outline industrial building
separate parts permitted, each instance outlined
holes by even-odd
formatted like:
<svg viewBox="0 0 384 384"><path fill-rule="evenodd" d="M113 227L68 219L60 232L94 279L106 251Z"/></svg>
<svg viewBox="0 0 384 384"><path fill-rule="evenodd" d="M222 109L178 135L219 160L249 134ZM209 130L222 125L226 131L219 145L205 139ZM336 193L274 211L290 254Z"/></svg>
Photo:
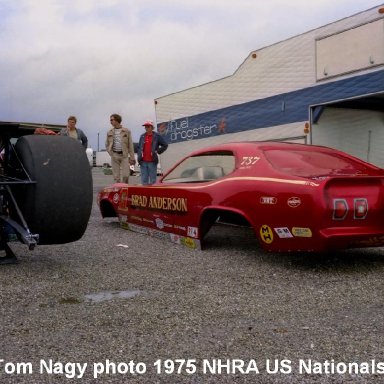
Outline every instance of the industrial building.
<svg viewBox="0 0 384 384"><path fill-rule="evenodd" d="M161 157L163 169L167 171L172 164L195 149L224 142L248 140L281 140L323 145L340 149L384 168L384 4L251 52L233 74L227 77L155 99L157 129L167 140L170 145L168 149Z"/></svg>

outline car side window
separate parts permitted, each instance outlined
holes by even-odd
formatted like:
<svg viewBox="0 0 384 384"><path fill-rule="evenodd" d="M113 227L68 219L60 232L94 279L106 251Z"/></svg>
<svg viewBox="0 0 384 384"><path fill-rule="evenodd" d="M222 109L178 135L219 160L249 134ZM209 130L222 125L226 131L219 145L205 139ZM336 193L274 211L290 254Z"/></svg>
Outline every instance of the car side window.
<svg viewBox="0 0 384 384"><path fill-rule="evenodd" d="M232 172L235 167L235 157L233 153L229 151L221 151L219 152L210 152L187 158L175 167L162 181L164 183L170 182L175 183L188 183L205 182L215 180L225 176Z"/></svg>

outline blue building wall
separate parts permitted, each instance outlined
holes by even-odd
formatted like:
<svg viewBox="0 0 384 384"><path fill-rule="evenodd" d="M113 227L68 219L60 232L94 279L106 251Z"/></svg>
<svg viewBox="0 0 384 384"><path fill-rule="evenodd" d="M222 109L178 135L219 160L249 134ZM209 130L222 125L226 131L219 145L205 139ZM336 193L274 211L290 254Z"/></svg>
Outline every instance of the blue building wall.
<svg viewBox="0 0 384 384"><path fill-rule="evenodd" d="M158 130L166 139L170 143L205 138L224 134L257 129L309 120L309 107L313 105L362 96L369 94L384 92L384 70L381 70L336 81L324 83L311 87L270 97L199 114L171 121L158 123Z"/></svg>

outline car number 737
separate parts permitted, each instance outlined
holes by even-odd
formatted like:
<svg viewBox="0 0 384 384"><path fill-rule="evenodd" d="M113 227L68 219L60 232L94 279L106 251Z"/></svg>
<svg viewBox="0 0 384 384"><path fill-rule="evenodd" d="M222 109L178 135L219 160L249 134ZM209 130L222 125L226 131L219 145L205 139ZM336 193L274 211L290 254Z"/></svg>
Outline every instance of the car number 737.
<svg viewBox="0 0 384 384"><path fill-rule="evenodd" d="M243 156L243 157L242 161L240 165L242 166L246 166L253 165L260 159L260 157L254 156Z"/></svg>

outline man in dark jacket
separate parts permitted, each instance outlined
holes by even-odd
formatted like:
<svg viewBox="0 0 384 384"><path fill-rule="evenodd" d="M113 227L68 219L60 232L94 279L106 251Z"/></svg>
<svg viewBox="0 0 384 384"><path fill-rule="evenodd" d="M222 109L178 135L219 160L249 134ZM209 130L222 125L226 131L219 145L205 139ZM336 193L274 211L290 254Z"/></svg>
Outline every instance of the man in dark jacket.
<svg viewBox="0 0 384 384"><path fill-rule="evenodd" d="M87 149L88 144L88 140L86 136L82 130L76 127L77 119L75 116L69 116L67 120L67 127L62 129L59 133L60 135L64 136L68 136L73 138L77 140L83 145L84 149Z"/></svg>
<svg viewBox="0 0 384 384"><path fill-rule="evenodd" d="M168 145L165 140L161 135L154 131L154 127L153 122L148 120L143 125L145 128L146 132L140 136L138 148L138 162L140 165L141 179L142 185L150 185L156 182L157 170L157 165L159 161L158 155L162 153L167 149Z"/></svg>

